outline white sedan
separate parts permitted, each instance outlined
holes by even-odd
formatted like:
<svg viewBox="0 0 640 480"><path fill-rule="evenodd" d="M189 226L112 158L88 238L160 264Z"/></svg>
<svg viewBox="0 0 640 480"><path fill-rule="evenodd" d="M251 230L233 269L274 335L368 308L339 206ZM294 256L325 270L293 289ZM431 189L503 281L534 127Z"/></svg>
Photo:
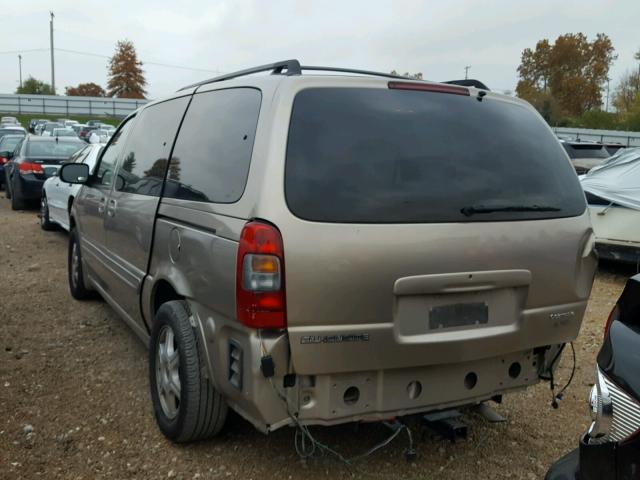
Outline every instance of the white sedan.
<svg viewBox="0 0 640 480"><path fill-rule="evenodd" d="M41 226L44 230L52 230L56 224L68 231L70 229L69 222L69 213L74 199L82 186L79 184L71 184L64 182L56 175L47 179L43 186L43 192L41 200L40 222ZM84 163L88 165L91 172L93 172L97 158L104 145L97 143L88 145L70 157L69 163Z"/></svg>

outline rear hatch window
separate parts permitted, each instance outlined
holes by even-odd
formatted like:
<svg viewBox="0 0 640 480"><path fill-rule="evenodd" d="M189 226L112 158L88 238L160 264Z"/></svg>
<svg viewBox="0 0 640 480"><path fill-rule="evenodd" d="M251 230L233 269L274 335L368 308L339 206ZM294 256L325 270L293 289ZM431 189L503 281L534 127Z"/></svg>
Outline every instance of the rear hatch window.
<svg viewBox="0 0 640 480"><path fill-rule="evenodd" d="M579 158L600 159L605 159L610 157L609 153L603 145L597 144L576 144L564 143L563 145L570 158L575 159Z"/></svg>
<svg viewBox="0 0 640 480"><path fill-rule="evenodd" d="M520 220L577 216L584 212L586 204L579 182L558 141L539 116L524 106L489 96L480 101L475 97L423 91L368 88L311 88L298 93L294 102L289 131L285 175L285 191L288 207L298 217L312 221L350 223L431 223Z"/></svg>
<svg viewBox="0 0 640 480"><path fill-rule="evenodd" d="M59 142L55 141L47 142L40 141L38 142L30 142L27 146L26 153L26 157L31 158L46 158L48 163L58 163L67 159L75 152L86 146L86 144L79 142Z"/></svg>

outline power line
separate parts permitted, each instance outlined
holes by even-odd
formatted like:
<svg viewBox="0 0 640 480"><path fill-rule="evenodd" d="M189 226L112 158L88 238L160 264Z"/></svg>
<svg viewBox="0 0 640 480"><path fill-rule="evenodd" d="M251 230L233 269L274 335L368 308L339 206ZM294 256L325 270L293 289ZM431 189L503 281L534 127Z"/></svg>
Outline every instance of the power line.
<svg viewBox="0 0 640 480"><path fill-rule="evenodd" d="M178 69L210 73L221 74L225 72L218 70L200 68L171 64L141 60L144 65L160 66L161 67ZM54 51L94 57L108 59L112 56L91 52L82 51L60 48L55 47ZM23 54L25 53L50 51L50 48L40 48L36 49L17 50L7 51L0 51L0 55L5 54Z"/></svg>
<svg viewBox="0 0 640 480"><path fill-rule="evenodd" d="M21 54L33 52L49 51L49 48L38 48L36 49L24 49L20 50L4 51L0 51L0 55L5 54Z"/></svg>
<svg viewBox="0 0 640 480"><path fill-rule="evenodd" d="M161 63L157 62L153 62L141 60L144 65L151 65L164 67L204 72L207 73L223 73L222 71L216 70L197 68L178 65ZM68 49L56 48L55 50L63 52L81 55L97 57L102 58L109 59L112 57L107 55L90 52L80 51Z"/></svg>

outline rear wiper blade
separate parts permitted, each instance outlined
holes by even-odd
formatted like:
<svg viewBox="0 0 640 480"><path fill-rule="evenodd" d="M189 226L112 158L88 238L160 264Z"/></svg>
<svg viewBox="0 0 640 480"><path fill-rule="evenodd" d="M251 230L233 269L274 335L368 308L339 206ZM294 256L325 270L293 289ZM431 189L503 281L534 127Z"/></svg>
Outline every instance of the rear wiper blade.
<svg viewBox="0 0 640 480"><path fill-rule="evenodd" d="M481 214L497 212L547 212L560 211L561 209L557 207L542 205L519 205L497 206L492 206L476 205L474 206L468 206L464 207L459 211L466 216L471 216L475 214Z"/></svg>

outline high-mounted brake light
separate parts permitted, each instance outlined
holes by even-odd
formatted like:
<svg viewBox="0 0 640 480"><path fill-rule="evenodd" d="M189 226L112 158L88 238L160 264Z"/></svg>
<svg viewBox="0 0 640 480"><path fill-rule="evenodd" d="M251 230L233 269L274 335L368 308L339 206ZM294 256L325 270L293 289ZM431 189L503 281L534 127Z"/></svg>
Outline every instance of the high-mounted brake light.
<svg viewBox="0 0 640 480"><path fill-rule="evenodd" d="M21 174L44 174L45 172L40 164L27 162L23 162L18 164L19 172Z"/></svg>
<svg viewBox="0 0 640 480"><path fill-rule="evenodd" d="M609 331L611 327L612 322L619 317L620 309L618 305L616 304L610 313L606 322L604 330L604 337L606 338L609 333Z"/></svg>
<svg viewBox="0 0 640 480"><path fill-rule="evenodd" d="M467 88L458 86L437 84L404 82L392 81L388 83L388 88L391 89L412 90L417 91L426 91L438 93L456 94L457 95L470 96L470 92Z"/></svg>
<svg viewBox="0 0 640 480"><path fill-rule="evenodd" d="M284 255L282 237L277 228L267 223L257 221L253 221L246 224L241 233L237 257L236 292L237 318L244 324L252 328L263 328L280 329L286 326L284 270Z"/></svg>

